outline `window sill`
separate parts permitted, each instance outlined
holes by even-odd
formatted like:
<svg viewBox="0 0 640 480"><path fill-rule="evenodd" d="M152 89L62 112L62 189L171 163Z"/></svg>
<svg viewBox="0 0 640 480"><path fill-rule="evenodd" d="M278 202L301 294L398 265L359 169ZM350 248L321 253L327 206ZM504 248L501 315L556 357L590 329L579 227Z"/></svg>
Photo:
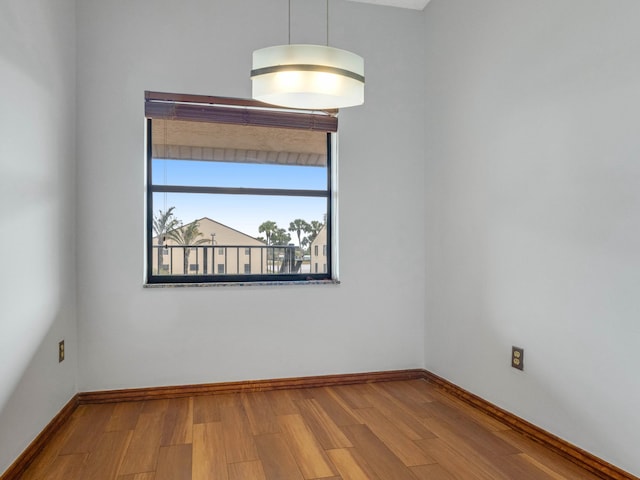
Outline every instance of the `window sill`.
<svg viewBox="0 0 640 480"><path fill-rule="evenodd" d="M305 280L301 281L275 281L253 282L227 282L205 283L175 283L153 284L143 284L143 288L186 288L195 287L199 288L203 287L207 288L212 287L247 287L256 286L260 287L267 286L281 286L304 285L338 285L342 282L338 280Z"/></svg>

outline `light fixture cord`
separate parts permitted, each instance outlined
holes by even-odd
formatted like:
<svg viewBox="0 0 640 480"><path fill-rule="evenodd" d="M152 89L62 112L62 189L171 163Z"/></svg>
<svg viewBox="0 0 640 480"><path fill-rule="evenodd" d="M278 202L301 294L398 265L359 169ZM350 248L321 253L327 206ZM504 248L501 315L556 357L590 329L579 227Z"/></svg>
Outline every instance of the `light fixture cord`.
<svg viewBox="0 0 640 480"><path fill-rule="evenodd" d="M326 0L326 46L329 46L329 0Z"/></svg>
<svg viewBox="0 0 640 480"><path fill-rule="evenodd" d="M289 0L288 3L288 44L291 45L291 0Z"/></svg>
<svg viewBox="0 0 640 480"><path fill-rule="evenodd" d="M330 18L329 9L329 0L326 0L326 46L329 46L329 16ZM291 45L291 0L288 0L288 44Z"/></svg>

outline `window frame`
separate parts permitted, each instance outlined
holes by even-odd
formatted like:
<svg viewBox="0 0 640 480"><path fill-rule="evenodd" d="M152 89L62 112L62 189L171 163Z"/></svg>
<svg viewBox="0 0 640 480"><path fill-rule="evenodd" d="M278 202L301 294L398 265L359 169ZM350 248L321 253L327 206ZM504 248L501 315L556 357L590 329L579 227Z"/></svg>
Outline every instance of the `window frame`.
<svg viewBox="0 0 640 480"><path fill-rule="evenodd" d="M151 92L145 92L146 158L146 248L145 277L147 285L180 284L268 283L289 282L294 283L314 281L335 281L332 257L334 253L333 230L336 219L335 213L337 174L334 161L337 129L337 111L332 110L315 112L276 107L251 100L233 98ZM218 273L218 266L214 263L210 274L185 274L181 275L153 273L153 236L154 193L188 193L252 195L276 195L326 198L327 267L325 272L314 272L310 265L310 272L296 273L247 274L239 272L234 274L223 273ZM153 183L153 154L152 123L154 119L200 121L246 125L269 126L279 128L311 129L326 132L326 149L327 153L326 172L327 176L326 190L300 190L269 188L205 187L173 185L157 185ZM212 254L218 246L210 245ZM280 249L287 246L273 246Z"/></svg>

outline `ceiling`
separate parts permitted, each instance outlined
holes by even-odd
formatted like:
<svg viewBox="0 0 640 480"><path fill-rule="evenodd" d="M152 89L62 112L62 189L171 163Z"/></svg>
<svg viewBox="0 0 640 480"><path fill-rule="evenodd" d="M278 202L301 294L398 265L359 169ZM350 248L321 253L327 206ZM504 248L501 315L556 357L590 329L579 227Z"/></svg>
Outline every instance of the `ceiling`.
<svg viewBox="0 0 640 480"><path fill-rule="evenodd" d="M404 8L420 10L424 9L430 0L350 0L365 3L390 6Z"/></svg>
<svg viewBox="0 0 640 480"><path fill-rule="evenodd" d="M152 157L158 159L187 160L244 163L275 164L305 166L327 166L327 137L325 131L282 128L190 121L154 119L152 123Z"/></svg>

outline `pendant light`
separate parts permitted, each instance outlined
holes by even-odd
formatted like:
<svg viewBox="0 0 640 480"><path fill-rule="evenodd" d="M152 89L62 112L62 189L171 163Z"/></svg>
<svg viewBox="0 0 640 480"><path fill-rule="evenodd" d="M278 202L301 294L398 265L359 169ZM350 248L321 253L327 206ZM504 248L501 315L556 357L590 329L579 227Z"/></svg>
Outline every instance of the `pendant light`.
<svg viewBox="0 0 640 480"><path fill-rule="evenodd" d="M360 105L364 102L364 62L363 58L351 52L328 46L329 12L328 0L326 4L327 20L327 45L290 44L291 18L291 0L289 0L289 44L269 47L254 51L251 75L252 83L252 97L257 100L274 105L302 109L332 109Z"/></svg>

